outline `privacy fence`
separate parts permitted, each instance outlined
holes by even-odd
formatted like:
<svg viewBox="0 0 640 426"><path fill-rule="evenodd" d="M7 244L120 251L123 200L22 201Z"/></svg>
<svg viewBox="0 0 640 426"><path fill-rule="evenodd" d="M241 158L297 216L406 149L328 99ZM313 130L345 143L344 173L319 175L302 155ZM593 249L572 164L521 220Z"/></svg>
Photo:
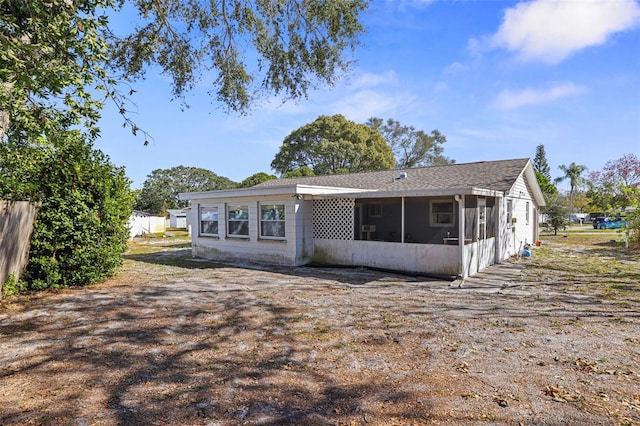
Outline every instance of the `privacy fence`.
<svg viewBox="0 0 640 426"><path fill-rule="evenodd" d="M28 260L28 256L30 240L37 208L34 204L24 201L8 201L0 200L0 299L3 295L2 288L9 277L12 276L17 280L20 276Z"/></svg>

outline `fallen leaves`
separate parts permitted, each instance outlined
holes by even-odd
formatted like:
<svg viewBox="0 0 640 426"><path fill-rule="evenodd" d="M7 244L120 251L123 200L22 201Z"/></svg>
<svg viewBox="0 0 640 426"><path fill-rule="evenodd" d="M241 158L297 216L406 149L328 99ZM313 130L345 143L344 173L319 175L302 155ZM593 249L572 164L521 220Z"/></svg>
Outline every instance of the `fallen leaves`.
<svg viewBox="0 0 640 426"><path fill-rule="evenodd" d="M565 388L561 384L556 386L546 386L544 389L544 393L549 396L551 396L554 401L563 403L568 402L575 402L584 400L583 396L581 395L579 391L575 391L571 392Z"/></svg>

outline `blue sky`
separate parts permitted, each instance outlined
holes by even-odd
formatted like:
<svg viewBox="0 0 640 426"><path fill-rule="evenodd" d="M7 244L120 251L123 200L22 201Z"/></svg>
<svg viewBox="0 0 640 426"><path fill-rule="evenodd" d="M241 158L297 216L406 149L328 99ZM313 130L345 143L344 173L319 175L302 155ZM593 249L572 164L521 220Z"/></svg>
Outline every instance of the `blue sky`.
<svg viewBox="0 0 640 426"><path fill-rule="evenodd" d="M202 86L186 96L190 108L183 111L179 101L170 101L170 86L165 76L148 72L145 81L136 82L132 118L154 138L146 147L141 137L132 136L113 106L108 106L101 121L102 136L95 146L108 154L114 164L125 167L134 188L140 188L150 171L182 165L204 168L238 182L259 171L271 173L270 164L287 134L322 115L340 114L361 124L371 117L390 118L428 133L435 128L447 137L443 154L459 163L527 157L534 158L536 146L543 143L553 178L561 175L558 165L574 162L587 166L590 171L600 170L607 161L617 159L630 152L640 156L640 4L635 0L447 1L375 0L363 18L368 31L352 57L356 62L350 74L335 86L311 92L308 100L283 103L278 99L266 99L247 116L227 115Z"/></svg>

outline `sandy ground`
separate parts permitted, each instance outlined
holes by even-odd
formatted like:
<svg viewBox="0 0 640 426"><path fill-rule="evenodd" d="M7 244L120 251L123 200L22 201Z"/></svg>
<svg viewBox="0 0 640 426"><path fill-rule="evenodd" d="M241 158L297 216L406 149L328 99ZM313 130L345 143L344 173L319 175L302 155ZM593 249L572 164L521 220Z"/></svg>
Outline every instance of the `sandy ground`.
<svg viewBox="0 0 640 426"><path fill-rule="evenodd" d="M564 246L560 240L535 249L531 259L517 259L495 266L461 284L355 269L291 268L248 268L243 265L221 265L191 258L184 244L161 240L141 254L130 254L117 277L98 285L6 299L0 313L0 424L138 425L593 425L640 425L640 271L638 252L614 253L603 247ZM603 268L594 268L594 255L604 259Z"/></svg>

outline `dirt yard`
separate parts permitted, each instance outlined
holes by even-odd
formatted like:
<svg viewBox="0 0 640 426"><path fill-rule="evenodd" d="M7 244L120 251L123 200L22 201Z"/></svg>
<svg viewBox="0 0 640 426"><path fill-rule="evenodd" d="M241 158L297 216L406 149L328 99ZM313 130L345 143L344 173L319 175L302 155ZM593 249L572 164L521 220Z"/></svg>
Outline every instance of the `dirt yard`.
<svg viewBox="0 0 640 426"><path fill-rule="evenodd" d="M0 424L139 425L640 425L640 254L617 247L610 241L620 236L604 231L545 238L531 258L513 259L461 284L356 269L262 268L215 264L192 258L183 237L136 240L119 275L99 285L4 299L0 314Z"/></svg>

